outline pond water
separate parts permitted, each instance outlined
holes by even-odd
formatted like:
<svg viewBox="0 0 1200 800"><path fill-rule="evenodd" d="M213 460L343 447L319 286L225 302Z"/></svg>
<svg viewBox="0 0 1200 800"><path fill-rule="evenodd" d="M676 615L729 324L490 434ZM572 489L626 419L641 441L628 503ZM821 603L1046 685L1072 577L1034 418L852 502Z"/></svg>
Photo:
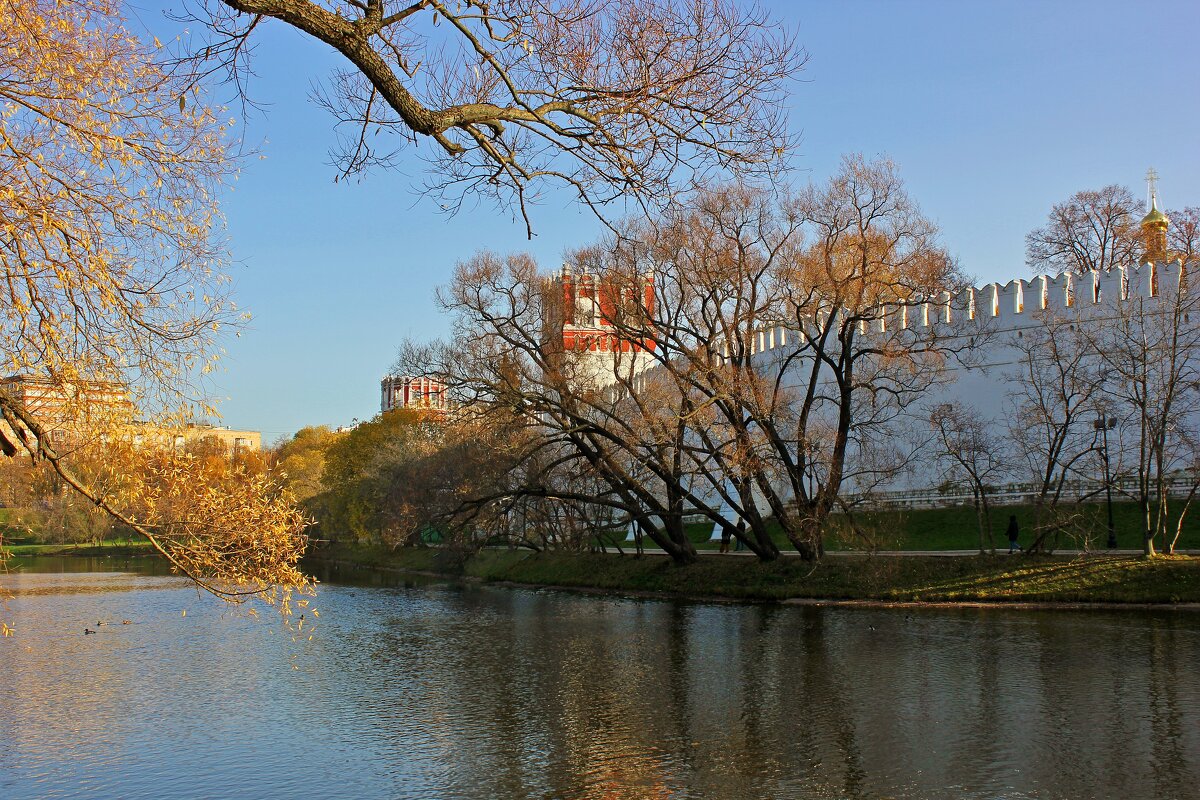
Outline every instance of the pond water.
<svg viewBox="0 0 1200 800"><path fill-rule="evenodd" d="M400 798L441 799L812 798L1190 798L1200 796L1200 613L1181 611L1025 611L990 609L888 609L710 605L413 582L373 575L325 574L316 603L321 613L312 640L283 631L268 611L257 620L235 615L150 561L24 559L20 571L0 577L13 598L0 614L17 628L15 637L0 640L0 798Z"/></svg>

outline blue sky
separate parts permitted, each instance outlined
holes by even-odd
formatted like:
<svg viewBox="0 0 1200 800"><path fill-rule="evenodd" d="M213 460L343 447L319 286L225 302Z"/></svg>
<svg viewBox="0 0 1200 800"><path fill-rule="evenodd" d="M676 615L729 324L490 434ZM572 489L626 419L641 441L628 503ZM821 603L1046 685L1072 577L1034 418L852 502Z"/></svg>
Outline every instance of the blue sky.
<svg viewBox="0 0 1200 800"><path fill-rule="evenodd" d="M771 12L794 28L811 58L787 105L802 138L794 182L821 181L836 169L843 152L892 156L915 197L967 272L986 282L1024 276L1023 236L1043 221L1051 205L1078 190L1122 182L1142 196L1146 168L1153 165L1161 176L1159 197L1166 206L1200 205L1200 48L1200 2L787 2L770 0ZM250 94L264 109L249 119L244 138L260 149L225 200L238 301L255 316L240 338L226 341L227 357L217 383L225 424L262 430L268 442L310 424L345 424L378 412L378 385L403 337L444 337L449 323L436 309L432 294L458 262L481 248L530 251L550 270L568 248L591 241L600 231L590 214L559 196L533 212L537 237L530 243L519 220L485 205L448 218L416 193L425 164L414 160L400 170L335 185L327 151L333 139L330 117L307 99L312 85L338 63L336 54L269 21L261 26ZM140 19L159 33L171 30L155 11L134 1Z"/></svg>

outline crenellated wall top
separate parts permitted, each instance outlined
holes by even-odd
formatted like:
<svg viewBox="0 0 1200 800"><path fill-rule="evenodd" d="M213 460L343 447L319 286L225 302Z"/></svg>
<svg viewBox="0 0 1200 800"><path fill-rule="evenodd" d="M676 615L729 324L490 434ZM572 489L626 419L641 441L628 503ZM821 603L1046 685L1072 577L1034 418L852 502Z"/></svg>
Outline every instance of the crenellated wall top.
<svg viewBox="0 0 1200 800"><path fill-rule="evenodd" d="M1080 274L1070 273L1036 276L1030 279L1014 279L1005 284L991 283L965 289L952 299L950 307L970 319L993 320L1001 327L1033 324L1040 312L1064 312L1071 310L1081 313L1101 307L1114 307L1133 298L1157 298L1174 295L1185 281L1188 268L1198 266L1194 261L1186 265L1181 259L1167 262L1124 266Z"/></svg>
<svg viewBox="0 0 1200 800"><path fill-rule="evenodd" d="M1188 270L1200 268L1200 262L1176 260L1113 268L1080 274L1065 273L1012 280L1004 284L993 282L887 309L876 319L859 322L863 334L908 330L918 335L922 330L942 335L971 334L986 326L989 332L1032 327L1042 323L1048 314L1102 315L1105 308L1116 309L1133 299L1140 298L1151 300L1174 296L1186 283ZM756 328L746 339L750 354L796 345L797 336L790 326L769 325ZM729 349L721 348L727 358Z"/></svg>

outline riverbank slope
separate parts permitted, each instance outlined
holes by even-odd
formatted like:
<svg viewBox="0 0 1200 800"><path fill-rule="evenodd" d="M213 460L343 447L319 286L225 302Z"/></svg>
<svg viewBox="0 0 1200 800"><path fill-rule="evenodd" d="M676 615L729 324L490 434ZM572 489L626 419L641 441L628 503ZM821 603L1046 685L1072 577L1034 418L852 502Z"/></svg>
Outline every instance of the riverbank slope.
<svg viewBox="0 0 1200 800"><path fill-rule="evenodd" d="M32 543L10 544L0 548L0 556L6 555L21 557L33 556L114 557L155 556L156 552L148 541L139 539L126 540L126 539L103 542L99 544L91 543L60 543L52 544Z"/></svg>
<svg viewBox="0 0 1200 800"><path fill-rule="evenodd" d="M391 548L336 545L313 552L314 560L394 571L424 573L533 586L721 600L782 601L805 600L845 600L889 602L1075 603L1160 604L1200 603L1200 556L1174 556L1149 559L1129 556L903 556L831 555L815 566L790 557L768 565L746 557L706 557L687 567L676 567L666 557L587 553L531 553L526 551L486 550L461 562L449 551L433 548Z"/></svg>

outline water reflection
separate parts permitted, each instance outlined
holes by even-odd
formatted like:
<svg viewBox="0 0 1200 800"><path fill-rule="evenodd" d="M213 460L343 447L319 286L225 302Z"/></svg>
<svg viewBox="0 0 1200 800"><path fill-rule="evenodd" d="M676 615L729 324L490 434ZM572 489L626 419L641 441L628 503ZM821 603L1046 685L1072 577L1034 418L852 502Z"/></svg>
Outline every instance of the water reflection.
<svg viewBox="0 0 1200 800"><path fill-rule="evenodd" d="M321 628L313 641L297 644L267 623L231 618L170 578L89 573L24 575L11 607L21 635L0 647L0 668L11 678L0 716L0 751L12 755L0 780L3 797L49 796L229 797L254 785L254 794L317 793L325 797L630 799L637 798L1175 798L1193 796L1200 776L1200 617L1186 612L1042 612L969 609L925 611L699 605L448 585L342 572L323 575ZM136 619L142 624L83 638L74 625L101 612Z"/></svg>

